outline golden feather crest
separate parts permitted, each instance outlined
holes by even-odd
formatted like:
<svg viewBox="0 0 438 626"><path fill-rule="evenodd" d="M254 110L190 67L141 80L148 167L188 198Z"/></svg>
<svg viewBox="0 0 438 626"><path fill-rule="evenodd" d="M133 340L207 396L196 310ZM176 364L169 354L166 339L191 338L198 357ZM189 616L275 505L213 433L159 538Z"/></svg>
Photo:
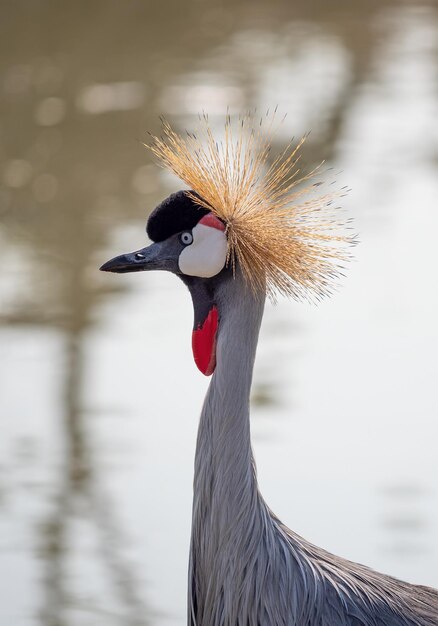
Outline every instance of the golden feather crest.
<svg viewBox="0 0 438 626"><path fill-rule="evenodd" d="M192 196L197 203L211 211L225 223L228 242L228 262L234 267L238 262L248 283L254 291L265 290L273 300L278 293L308 300L318 299L330 292L336 278L342 273L343 265L351 256L348 249L355 241L355 237L345 233L347 225L333 204L335 198L344 195L343 191L318 194L321 183L312 181L321 166L303 175L297 165L304 136L294 147L292 142L273 160L269 160L275 114L256 120L254 113L246 115L233 122L227 114L222 140L215 137L206 115L200 116L200 124L195 133L177 134L166 120L162 120L162 137L152 136L152 143L148 146L164 167L169 169L201 197Z"/></svg>

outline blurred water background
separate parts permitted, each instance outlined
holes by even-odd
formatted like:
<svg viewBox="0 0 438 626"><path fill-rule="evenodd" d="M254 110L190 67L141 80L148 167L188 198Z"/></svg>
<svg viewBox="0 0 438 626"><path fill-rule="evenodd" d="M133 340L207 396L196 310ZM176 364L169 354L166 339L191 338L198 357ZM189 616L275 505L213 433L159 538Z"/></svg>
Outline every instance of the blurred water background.
<svg viewBox="0 0 438 626"><path fill-rule="evenodd" d="M108 257L146 245L144 226L149 211L180 184L157 167L140 142L159 129L158 115L165 114L177 128L192 128L202 108L219 124L228 105L232 113L255 107L262 111L275 105L288 114L274 152L292 137L312 130L304 155L309 166L324 158L353 190L343 203L354 218L362 242L339 294L317 307L287 302L267 306L254 378L252 432L262 491L271 507L293 529L322 547L413 582L438 586L437 234L438 230L438 8L436 2L376 0L276 0L92 1L4 0L0 6L0 435L0 624L7 626L180 626L184 624L193 458L198 414L208 381L195 370L190 349L192 309L183 285L170 274L103 275L96 270Z"/></svg>

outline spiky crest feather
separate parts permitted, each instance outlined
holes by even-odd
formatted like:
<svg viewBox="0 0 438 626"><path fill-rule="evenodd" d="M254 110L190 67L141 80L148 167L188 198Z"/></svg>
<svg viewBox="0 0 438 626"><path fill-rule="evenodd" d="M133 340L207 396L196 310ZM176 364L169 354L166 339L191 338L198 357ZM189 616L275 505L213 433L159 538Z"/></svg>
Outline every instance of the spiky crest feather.
<svg viewBox="0 0 438 626"><path fill-rule="evenodd" d="M234 267L237 260L252 290L265 290L273 300L278 293L299 298L318 299L330 292L333 281L341 272L344 262L351 258L347 248L354 242L354 237L345 233L346 223L340 218L339 209L332 204L335 197L344 195L342 191L316 195L320 182L302 185L313 179L321 166L302 176L297 165L300 149L307 137L303 137L294 147L292 142L269 164L269 157L276 113L257 120L254 114L246 114L233 123L230 116L226 116L223 141L216 140L206 115L201 116L198 132L179 135L164 118L161 137L152 136L151 144L147 145L163 165L185 182L201 199L192 195L194 201L211 211L225 223L228 240L228 262Z"/></svg>

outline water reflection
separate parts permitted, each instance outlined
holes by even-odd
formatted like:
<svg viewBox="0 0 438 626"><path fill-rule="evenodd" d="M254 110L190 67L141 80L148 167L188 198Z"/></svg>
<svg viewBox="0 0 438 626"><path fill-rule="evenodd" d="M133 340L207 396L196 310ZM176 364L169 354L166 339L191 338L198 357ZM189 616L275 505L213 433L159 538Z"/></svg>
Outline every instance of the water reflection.
<svg viewBox="0 0 438 626"><path fill-rule="evenodd" d="M412 305L401 304L395 293L405 290L395 269L385 287L377 281L388 261L388 242L393 240L394 269L406 253L405 228L420 235L405 217L394 191L404 183L407 166L416 183L413 201L425 210L436 191L437 13L434 3L384 1L331 3L302 1L185 3L183 11L176 0L165 6L136 1L126 5L110 0L103 11L97 3L75 2L58 6L43 0L35 4L10 3L0 8L0 117L0 260L0 313L4 378L2 413L6 422L1 452L0 506L6 531L0 555L0 578L5 580L10 569L11 587L0 610L13 626L35 624L76 626L104 621L117 624L183 623L184 570L170 572L177 553L186 556L182 543L160 561L149 547L135 557L137 518L125 519L121 495L107 479L101 456L102 437L88 404L99 404L92 386L90 347L106 321L103 305L132 299L131 317L145 315L145 325L154 323L142 298L150 283L111 281L96 272L99 262L113 252L142 245L141 229L148 210L174 188L175 181L155 167L141 145L146 130L157 131L159 113L170 114L181 127L189 126L202 108L218 119L225 109L267 108L276 104L289 113L279 144L312 128L306 154L308 165L323 158L347 171L345 180L356 188L354 207L370 242L365 249L379 255L379 231L388 238L380 262L361 257L369 292L386 291L369 314L385 340L396 327L401 329L386 352L408 345L423 328L425 342L433 346L433 304L419 312L417 303L431 286L426 246L415 250L416 270L403 269L415 294ZM364 497L338 477L346 473L329 458L334 486L313 475L294 441L311 441L321 467L326 457L305 421L332 442L336 426L346 440L335 455L338 460L348 454L350 428L358 432L373 416L364 415L353 426L331 417L316 423L305 399L320 394L323 412L334 390L324 390L325 373L318 369L332 338L346 341L339 327L349 324L354 342L361 314L345 300L323 312L333 326L323 327L308 310L292 325L290 310L268 310L254 389L254 434L272 505L297 530L330 548L408 577L437 585L427 555L436 549L436 497L426 479L435 471L426 441L418 447L416 464L426 463L423 476L413 483L397 464L390 484L368 467L358 479ZM363 551L347 529L337 545L337 532L316 524L320 509L313 510L308 493L336 519L336 504L348 497L363 516ZM375 400L390 427L382 439L392 441L405 427L390 416L403 412L403 393L396 392L391 406L383 388ZM425 430L435 405L422 380L412 382ZM327 363L353 389L345 393L353 404L355 382L339 363ZM293 452L300 483L272 457L288 459ZM305 364L318 337L318 355L308 371ZM134 363L138 340L131 339L129 357ZM427 348L412 346L413 358L427 354ZM373 495L385 481L386 488L377 505ZM377 445L365 429L362 438L374 450ZM358 398L370 373L361 372ZM294 505L289 507L289 484L296 490ZM188 511L190 496L188 489L180 508ZM366 361L365 340L355 348ZM427 220L432 233L433 218L425 211L419 219ZM140 407L145 401L139 392L132 404ZM409 569L398 558L412 554ZM22 613L18 596L30 598ZM115 336L105 336L106 345L115 345ZM363 511L368 496L373 515ZM342 415L344 397L335 399ZM37 359L32 357L32 346L39 344ZM425 359L423 377L432 371ZM9 452L21 449L26 460ZM191 467L190 449L183 464Z"/></svg>
<svg viewBox="0 0 438 626"><path fill-rule="evenodd" d="M66 446L62 464L57 474L49 513L40 526L40 556L46 563L43 579L44 593L40 615L42 623L48 626L63 626L70 623L83 623L81 615L99 617L109 624L125 624L135 626L145 626L150 623L142 589L131 563L124 553L123 533L120 529L116 505L100 484L93 453L93 441L89 429L86 425L86 414L82 405L83 366L82 333L74 330L67 337L64 387L62 404L66 411L63 421L64 431L63 435ZM71 555L75 550L79 550L77 532L85 532L87 525L95 536L96 546L93 560L100 570L102 578L99 586L106 582L106 602L95 596L94 585L87 581L77 580L71 571L71 559L77 560L79 555Z"/></svg>

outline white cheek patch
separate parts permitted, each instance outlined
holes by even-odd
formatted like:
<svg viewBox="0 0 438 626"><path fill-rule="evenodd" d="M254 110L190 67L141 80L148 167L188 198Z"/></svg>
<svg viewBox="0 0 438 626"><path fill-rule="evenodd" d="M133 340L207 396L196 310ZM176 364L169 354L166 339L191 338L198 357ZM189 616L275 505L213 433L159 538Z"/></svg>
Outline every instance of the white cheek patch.
<svg viewBox="0 0 438 626"><path fill-rule="evenodd" d="M193 240L192 244L183 249L179 257L179 268L185 275L207 278L213 277L221 271L225 265L227 254L227 239L224 231L217 228L198 223L192 230Z"/></svg>

